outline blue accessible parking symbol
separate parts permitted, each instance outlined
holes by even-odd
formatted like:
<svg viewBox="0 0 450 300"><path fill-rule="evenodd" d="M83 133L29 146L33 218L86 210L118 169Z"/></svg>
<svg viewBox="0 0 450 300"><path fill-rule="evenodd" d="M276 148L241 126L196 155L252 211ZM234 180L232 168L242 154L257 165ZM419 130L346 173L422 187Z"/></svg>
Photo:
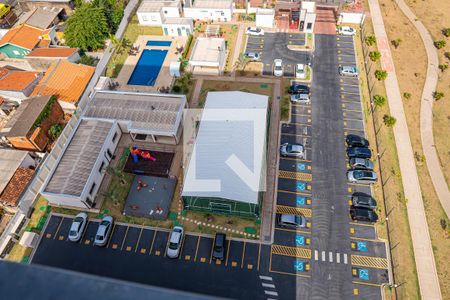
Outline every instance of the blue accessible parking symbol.
<svg viewBox="0 0 450 300"><path fill-rule="evenodd" d="M296 245L303 245L305 244L305 240L304 236L298 235L297 235L295 239L296 243Z"/></svg>
<svg viewBox="0 0 450 300"><path fill-rule="evenodd" d="M306 188L306 183L298 181L296 185L297 189L297 190L302 191L304 191Z"/></svg>
<svg viewBox="0 0 450 300"><path fill-rule="evenodd" d="M362 252L366 252L367 250L367 243L365 242L357 242L357 250Z"/></svg>
<svg viewBox="0 0 450 300"><path fill-rule="evenodd" d="M300 171L304 171L306 169L306 165L303 163L297 163L297 170Z"/></svg>
<svg viewBox="0 0 450 300"><path fill-rule="evenodd" d="M296 199L296 205L305 205L305 201L306 201L305 197L297 196Z"/></svg>
<svg viewBox="0 0 450 300"><path fill-rule="evenodd" d="M303 272L304 270L304 263L301 261L294 261L294 269L295 271L299 271Z"/></svg>
<svg viewBox="0 0 450 300"><path fill-rule="evenodd" d="M359 278L363 280L369 280L369 270L365 269L359 269Z"/></svg>

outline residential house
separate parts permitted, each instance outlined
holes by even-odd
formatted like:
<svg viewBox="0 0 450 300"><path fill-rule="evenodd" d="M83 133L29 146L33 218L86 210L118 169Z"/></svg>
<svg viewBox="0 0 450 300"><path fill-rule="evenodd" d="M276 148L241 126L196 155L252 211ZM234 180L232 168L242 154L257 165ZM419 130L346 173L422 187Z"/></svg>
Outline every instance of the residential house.
<svg viewBox="0 0 450 300"><path fill-rule="evenodd" d="M221 38L198 37L195 42L189 62L189 67L193 74L202 75L219 75L223 73L225 67L226 61L226 46L225 39Z"/></svg>
<svg viewBox="0 0 450 300"><path fill-rule="evenodd" d="M92 97L71 135L65 144L54 167L43 186L41 193L51 205L83 209L96 208L96 197L105 174L105 168L110 164L120 140L123 135L127 135L134 141L141 143L151 143L174 144L178 143L181 137L183 112L186 105L186 97L181 95L141 93L119 91L96 91Z"/></svg>
<svg viewBox="0 0 450 300"><path fill-rule="evenodd" d="M62 8L67 14L71 14L74 8L74 5L73 0L18 0L20 6L22 10L27 11L31 11L37 8L45 8L43 7L52 8Z"/></svg>
<svg viewBox="0 0 450 300"><path fill-rule="evenodd" d="M8 149L0 149L0 206L4 209L10 212L14 212L18 204L21 195L33 177L37 165L37 161L30 152Z"/></svg>
<svg viewBox="0 0 450 300"><path fill-rule="evenodd" d="M63 13L63 9L55 7L38 7L24 14L19 21L21 23L26 24L33 27L41 29L48 29L58 24Z"/></svg>
<svg viewBox="0 0 450 300"><path fill-rule="evenodd" d="M37 152L44 152L51 141L51 137L49 133L50 128L56 124L62 124L64 121L64 113L61 107L53 96L41 96L39 97L33 97L23 101L11 118L0 131L0 135L3 141L17 149L26 150Z"/></svg>
<svg viewBox="0 0 450 300"><path fill-rule="evenodd" d="M34 70L41 71L45 71L49 68L52 63L56 63L60 60L66 60L70 62L75 63L80 60L80 56L77 48L65 48L59 47L57 48L37 48L32 51L24 57L25 59Z"/></svg>
<svg viewBox="0 0 450 300"><path fill-rule="evenodd" d="M257 8L256 11L256 26L258 27L269 28L273 28L275 24L275 11L274 9L266 8Z"/></svg>
<svg viewBox="0 0 450 300"><path fill-rule="evenodd" d="M4 67L0 67L0 96L1 96L10 100L16 101L19 103L23 100L27 98L32 93L34 89L37 85L43 74L39 72L28 71L24 71L16 69L12 69Z"/></svg>
<svg viewBox="0 0 450 300"><path fill-rule="evenodd" d="M57 97L58 101L65 112L74 112L76 108L76 104L84 92L96 68L80 64L75 64L65 60L59 60L58 62L52 63L45 73L45 74L32 93L31 96L43 96L54 95Z"/></svg>
<svg viewBox="0 0 450 300"><path fill-rule="evenodd" d="M195 20L208 21L222 21L224 22L232 20L233 10L233 0L186 0L184 8L184 16L191 18Z"/></svg>

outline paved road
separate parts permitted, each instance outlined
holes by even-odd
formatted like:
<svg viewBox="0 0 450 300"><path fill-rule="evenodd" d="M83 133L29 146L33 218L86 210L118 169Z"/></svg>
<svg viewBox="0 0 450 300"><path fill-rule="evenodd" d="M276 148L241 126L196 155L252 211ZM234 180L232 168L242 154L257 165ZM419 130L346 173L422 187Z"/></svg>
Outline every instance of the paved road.
<svg viewBox="0 0 450 300"><path fill-rule="evenodd" d="M405 198L407 199L407 209L413 247L421 295L423 299L441 299L440 285L438 279L432 247L423 201L418 175L404 110L396 73L389 46L389 41L384 26L381 10L377 0L369 0L369 4L378 48L381 54L381 61L383 68L388 72L388 78L385 82L386 91L391 115L398 119L393 129L397 152L402 154L398 156Z"/></svg>

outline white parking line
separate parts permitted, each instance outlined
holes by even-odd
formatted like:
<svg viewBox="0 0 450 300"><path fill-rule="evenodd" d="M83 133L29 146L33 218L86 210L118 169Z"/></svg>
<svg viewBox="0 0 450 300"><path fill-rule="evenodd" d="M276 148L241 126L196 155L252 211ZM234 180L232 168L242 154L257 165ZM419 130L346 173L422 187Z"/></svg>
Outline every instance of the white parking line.
<svg viewBox="0 0 450 300"><path fill-rule="evenodd" d="M332 262L333 262L333 254L330 250L329 255L329 261Z"/></svg>
<svg viewBox="0 0 450 300"><path fill-rule="evenodd" d="M322 261L325 261L326 259L326 255L325 251L322 251Z"/></svg>
<svg viewBox="0 0 450 300"><path fill-rule="evenodd" d="M264 276L260 275L259 278L263 280L273 281L271 280L273 280L272 277L266 276Z"/></svg>
<svg viewBox="0 0 450 300"><path fill-rule="evenodd" d="M262 286L265 287L271 288L275 288L275 285L274 284L262 283Z"/></svg>
<svg viewBox="0 0 450 300"><path fill-rule="evenodd" d="M317 262L318 258L318 250L315 250L315 259Z"/></svg>
<svg viewBox="0 0 450 300"><path fill-rule="evenodd" d="M339 263L340 263L340 254L338 253L336 253L336 262Z"/></svg>
<svg viewBox="0 0 450 300"><path fill-rule="evenodd" d="M347 255L348 254L344 253L344 264L347 264Z"/></svg>
<svg viewBox="0 0 450 300"><path fill-rule="evenodd" d="M274 296L278 296L278 293L273 291L266 291L265 289L265 292L264 290L265 294Z"/></svg>

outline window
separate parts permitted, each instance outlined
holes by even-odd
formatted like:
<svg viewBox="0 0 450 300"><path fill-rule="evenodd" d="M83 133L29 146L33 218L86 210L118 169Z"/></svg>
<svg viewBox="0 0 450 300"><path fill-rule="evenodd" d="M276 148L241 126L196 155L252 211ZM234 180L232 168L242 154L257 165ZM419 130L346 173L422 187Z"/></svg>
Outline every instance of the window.
<svg viewBox="0 0 450 300"><path fill-rule="evenodd" d="M168 14L168 11L166 10L165 9L164 14Z"/></svg>
<svg viewBox="0 0 450 300"><path fill-rule="evenodd" d="M16 50L13 50L13 54L18 55L20 55L20 52Z"/></svg>
<svg viewBox="0 0 450 300"><path fill-rule="evenodd" d="M96 183L94 182L91 187L89 191L89 193L91 196L96 186Z"/></svg>
<svg viewBox="0 0 450 300"><path fill-rule="evenodd" d="M138 140L146 140L147 135L143 134L136 134L135 139Z"/></svg>
<svg viewBox="0 0 450 300"><path fill-rule="evenodd" d="M147 15L142 15L143 22L144 21L148 21L148 19Z"/></svg>
<svg viewBox="0 0 450 300"><path fill-rule="evenodd" d="M307 23L307 30L311 30L312 26L312 23Z"/></svg>
<svg viewBox="0 0 450 300"><path fill-rule="evenodd" d="M114 143L117 137L118 133L116 131L113 136L112 141Z"/></svg>
<svg viewBox="0 0 450 300"><path fill-rule="evenodd" d="M108 149L107 148L107 153L110 158L112 158L112 154L110 150Z"/></svg>
<svg viewBox="0 0 450 300"><path fill-rule="evenodd" d="M103 160L98 171L99 171L100 174L102 172L105 165L105 163Z"/></svg>
<svg viewBox="0 0 450 300"><path fill-rule="evenodd" d="M151 21L156 22L157 20L156 16L152 15L151 17Z"/></svg>

